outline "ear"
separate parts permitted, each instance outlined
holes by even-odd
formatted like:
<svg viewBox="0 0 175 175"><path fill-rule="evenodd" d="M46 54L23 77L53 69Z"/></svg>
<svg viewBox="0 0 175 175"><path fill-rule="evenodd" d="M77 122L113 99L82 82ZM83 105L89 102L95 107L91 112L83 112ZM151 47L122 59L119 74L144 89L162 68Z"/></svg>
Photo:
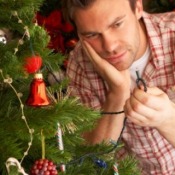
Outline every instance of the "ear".
<svg viewBox="0 0 175 175"><path fill-rule="evenodd" d="M135 14L138 20L139 19L142 17L143 11L143 5L142 0L136 0L136 3Z"/></svg>

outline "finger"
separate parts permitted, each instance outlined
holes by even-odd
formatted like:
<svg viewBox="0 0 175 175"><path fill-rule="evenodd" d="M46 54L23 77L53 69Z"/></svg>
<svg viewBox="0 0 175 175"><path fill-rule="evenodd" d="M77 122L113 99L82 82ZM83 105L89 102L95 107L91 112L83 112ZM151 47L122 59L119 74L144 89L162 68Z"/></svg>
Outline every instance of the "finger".
<svg viewBox="0 0 175 175"><path fill-rule="evenodd" d="M145 116L139 114L133 110L131 106L129 101L127 102L126 103L124 107L125 114L128 119L132 122L138 125L143 126L144 126L144 124L148 123L146 122L147 120L145 117Z"/></svg>
<svg viewBox="0 0 175 175"><path fill-rule="evenodd" d="M87 54L87 55L94 66L96 68L97 72L99 72L102 77L105 78L103 75L104 74L107 67L107 66L111 66L109 67L113 66L111 65L105 60L99 56L96 52L91 46L88 42L84 41L82 41L83 45L83 47L85 51Z"/></svg>
<svg viewBox="0 0 175 175"><path fill-rule="evenodd" d="M131 95L130 99L126 101L126 109L127 113L129 116L133 116L139 120L140 117L143 116L142 118L142 121L144 116L145 119L152 120L152 116L156 115L157 111L152 108L149 107L145 105L139 101L133 96Z"/></svg>
<svg viewBox="0 0 175 175"><path fill-rule="evenodd" d="M83 48L88 57L91 58L91 56L88 50L87 43L88 45L88 43L82 40L80 40Z"/></svg>
<svg viewBox="0 0 175 175"><path fill-rule="evenodd" d="M165 101L166 99L166 97L164 93L162 93L162 91L157 88L148 88L148 91L146 92L142 91L144 90L138 89L134 89L133 93L132 94L140 103L148 107L149 108L151 108L155 110L158 110L162 108L162 97Z"/></svg>
<svg viewBox="0 0 175 175"><path fill-rule="evenodd" d="M127 116L128 120L129 120L133 123L139 126L148 126L147 122L146 122L142 120L137 119L130 116Z"/></svg>
<svg viewBox="0 0 175 175"><path fill-rule="evenodd" d="M102 58L98 55L88 42L84 41L82 41L83 45L83 47L88 56L92 62L96 64L100 64Z"/></svg>
<svg viewBox="0 0 175 175"><path fill-rule="evenodd" d="M106 81L108 81L108 77L110 77L111 81L116 81L116 76L117 78L120 83L120 79L119 79L121 76L119 72L115 67L110 64L104 59L99 56L91 46L88 42L84 41L83 40L83 44L86 51L89 56L92 63L95 67L97 71Z"/></svg>

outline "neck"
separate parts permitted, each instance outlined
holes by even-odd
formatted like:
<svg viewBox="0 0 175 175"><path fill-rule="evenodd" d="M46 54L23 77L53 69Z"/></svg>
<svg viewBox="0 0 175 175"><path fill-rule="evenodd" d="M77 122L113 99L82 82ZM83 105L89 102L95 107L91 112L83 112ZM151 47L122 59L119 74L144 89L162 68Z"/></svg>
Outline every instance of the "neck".
<svg viewBox="0 0 175 175"><path fill-rule="evenodd" d="M140 27L139 25L140 29L140 48L137 55L137 59L136 60L143 56L143 55L145 52L147 48L148 42L146 30L146 28L144 24L142 18L139 23L140 23Z"/></svg>

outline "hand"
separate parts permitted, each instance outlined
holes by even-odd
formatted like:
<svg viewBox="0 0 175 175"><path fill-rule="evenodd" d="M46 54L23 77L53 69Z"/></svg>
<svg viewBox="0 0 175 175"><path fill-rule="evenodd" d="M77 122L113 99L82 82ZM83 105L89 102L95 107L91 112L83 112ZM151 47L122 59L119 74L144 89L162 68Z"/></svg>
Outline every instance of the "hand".
<svg viewBox="0 0 175 175"><path fill-rule="evenodd" d="M96 70L100 75L107 83L110 90L111 91L117 91L120 93L123 92L123 93L127 91L129 92L130 86L130 77L129 72L128 70L120 71L119 71L112 65L104 59L100 57L90 45L90 44L85 41L82 41L83 47L85 51L89 57L92 63ZM120 89L121 92L119 92Z"/></svg>
<svg viewBox="0 0 175 175"><path fill-rule="evenodd" d="M106 82L108 86L108 91L106 95L106 99L103 105L102 104L102 109L105 111L119 111L123 110L123 107L126 101L130 94L130 76L128 70L122 71L118 71L115 67L99 56L91 46L87 42L83 41L82 40L82 44L84 49L93 65L96 70L100 75ZM105 141L114 140L118 140L119 137L123 126L123 122L125 117L123 113L119 115L111 116L110 115L106 115L102 117L98 120L97 124L93 131L90 132L85 135L86 139L91 143L95 144L105 140Z"/></svg>
<svg viewBox="0 0 175 175"><path fill-rule="evenodd" d="M152 88L148 88L147 92L145 92L141 89L135 88L130 98L127 100L124 108L127 118L134 123L141 126L145 126L154 127L161 131L164 128L168 127L173 123L175 116L175 104L172 102L170 100L166 93L165 93L161 90L158 88L154 87Z"/></svg>

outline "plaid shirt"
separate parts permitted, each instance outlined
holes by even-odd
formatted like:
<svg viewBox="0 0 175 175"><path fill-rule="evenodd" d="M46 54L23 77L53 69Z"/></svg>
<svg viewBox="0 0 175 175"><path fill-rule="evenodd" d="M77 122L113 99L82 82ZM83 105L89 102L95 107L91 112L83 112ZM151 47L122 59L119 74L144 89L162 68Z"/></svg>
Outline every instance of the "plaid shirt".
<svg viewBox="0 0 175 175"><path fill-rule="evenodd" d="M142 78L145 80L148 86L156 86L163 90L169 97L175 103L175 13L156 14L152 15L148 14L144 12L143 16L143 20L146 26L151 53L151 59L148 64L147 64ZM136 125L128 120L127 119L125 129L123 133L122 138L125 143L125 146L117 156L119 157L122 153L131 152L136 155L139 161L142 170L142 175L175 175L175 149L167 140L162 137L156 129L148 127L141 127ZM70 53L70 57L69 62L67 69L67 74L70 79L70 87L72 87L72 95L80 97L81 102L87 106L91 107L95 109L100 109L105 100L106 87L104 82L94 69L89 60L83 51L79 42L75 49Z"/></svg>

